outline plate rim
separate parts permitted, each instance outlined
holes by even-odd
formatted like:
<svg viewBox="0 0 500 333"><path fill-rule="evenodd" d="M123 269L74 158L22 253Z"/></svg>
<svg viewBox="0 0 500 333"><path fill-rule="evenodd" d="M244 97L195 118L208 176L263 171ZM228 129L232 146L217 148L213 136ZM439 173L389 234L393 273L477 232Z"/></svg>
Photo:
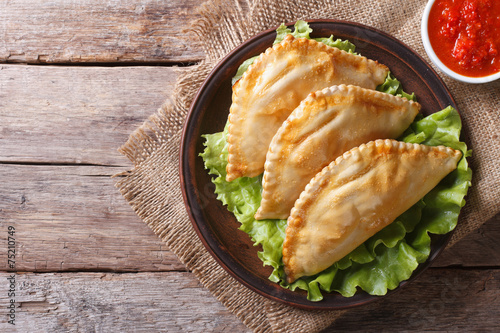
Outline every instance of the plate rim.
<svg viewBox="0 0 500 333"><path fill-rule="evenodd" d="M230 59L244 48L267 35L275 32L278 26L265 30L244 41L225 56L213 67L194 96L183 125L179 154L179 172L183 201L192 226L205 248L221 267L241 284L260 295L272 300L306 310L340 310L359 306L380 300L397 292L404 286L412 282L425 271L446 247L456 228L446 234L442 235L439 248L431 252L426 261L418 265L408 280L402 281L394 290L388 290L386 294L381 296L371 295L358 289L357 295L364 292L366 301L340 306L330 306L321 303L325 301L314 302L306 300L307 304L292 302L270 294L263 291L246 280L236 272L218 255L216 250L205 237L199 224L191 209L189 191L184 172L188 163L184 154L187 149L187 138L186 134L194 117L194 109L205 89L211 82L213 77L225 64L226 60ZM378 29L359 23L346 20L324 19L304 19L307 23L320 24L345 25L374 33L398 44L424 65L432 77L440 86L450 101L450 105L455 108L460 115L454 99L448 88L442 79L423 57L403 42L393 36ZM295 22L283 23L288 27L293 26ZM430 83L418 73L424 83ZM354 297L344 297L351 300ZM241 59L240 63L247 59ZM324 295L329 294L322 291ZM377 44L380 48L386 49Z"/></svg>

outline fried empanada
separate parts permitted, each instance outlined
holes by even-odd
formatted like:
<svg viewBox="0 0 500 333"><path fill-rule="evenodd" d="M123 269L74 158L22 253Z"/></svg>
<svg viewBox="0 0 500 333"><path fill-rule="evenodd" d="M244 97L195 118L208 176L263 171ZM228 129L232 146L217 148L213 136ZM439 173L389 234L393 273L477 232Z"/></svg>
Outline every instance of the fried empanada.
<svg viewBox="0 0 500 333"><path fill-rule="evenodd" d="M348 150L361 144L377 139L394 139L400 136L410 125L420 110L420 105L412 101L384 93L355 86L340 85L327 88L310 94L291 114L278 130L271 142L266 158L261 205L255 216L256 220L265 219L286 219L290 214L290 210L309 181L324 167Z"/></svg>
<svg viewBox="0 0 500 333"><path fill-rule="evenodd" d="M286 234L283 246L283 261L288 282L291 283L300 277L314 275L329 267L349 253L377 232L389 224L423 197L454 169L461 157L461 152L444 146L435 147L401 142L387 139L373 141L352 149L336 159L313 178L293 207L287 222Z"/></svg>
<svg viewBox="0 0 500 333"><path fill-rule="evenodd" d="M309 39L296 39L289 34L282 42L275 45L259 56L233 87L232 104L230 108L228 135L228 160L226 181L230 181L243 176L255 177L263 172L267 150L274 135L283 122L309 93L337 84L351 84L371 89L384 82L388 72L387 67L367 58L346 52Z"/></svg>

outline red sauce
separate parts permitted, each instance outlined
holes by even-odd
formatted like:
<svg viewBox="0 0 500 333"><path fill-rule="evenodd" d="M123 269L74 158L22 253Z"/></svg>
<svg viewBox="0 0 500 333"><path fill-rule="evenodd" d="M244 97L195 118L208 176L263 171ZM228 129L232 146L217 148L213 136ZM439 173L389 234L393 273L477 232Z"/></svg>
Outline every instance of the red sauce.
<svg viewBox="0 0 500 333"><path fill-rule="evenodd" d="M449 68L459 74L471 77L483 77L500 71L500 0L436 0L430 11L428 23L429 38L433 49L440 60Z"/></svg>

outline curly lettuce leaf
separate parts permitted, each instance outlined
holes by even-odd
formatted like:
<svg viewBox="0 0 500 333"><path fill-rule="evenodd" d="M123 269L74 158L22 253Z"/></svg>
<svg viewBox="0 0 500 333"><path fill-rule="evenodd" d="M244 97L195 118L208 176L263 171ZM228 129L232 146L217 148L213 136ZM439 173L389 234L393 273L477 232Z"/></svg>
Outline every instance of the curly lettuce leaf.
<svg viewBox="0 0 500 333"><path fill-rule="evenodd" d="M271 265L276 271L282 264L282 246L285 234L286 220L255 220L254 216L261 202L262 179L262 175L252 178L246 177L242 177L230 182L225 181L226 174L227 156L227 125L223 132L216 133L202 136L205 138L205 151L199 155L203 158L205 167L209 172L209 174L217 176L211 180L215 185L215 192L218 198L237 219L241 224L239 229L248 234L251 238L255 245L262 245L263 251L258 253L259 258L263 261L264 265ZM279 278L275 271L270 279L274 282L279 282Z"/></svg>
<svg viewBox="0 0 500 333"><path fill-rule="evenodd" d="M325 37L319 38L314 38L315 41L321 42L331 47L335 47L350 53L354 53L355 55L355 45L349 41L347 40L338 39L334 39L334 38L333 34L328 38L323 38Z"/></svg>
<svg viewBox="0 0 500 333"><path fill-rule="evenodd" d="M310 39L310 34L312 31L307 22L299 20L295 23L293 31L283 24L283 23L277 28L276 33L277 35L273 45L281 42L288 34L292 34L296 38L305 38Z"/></svg>
<svg viewBox="0 0 500 333"><path fill-rule="evenodd" d="M406 93L403 89L401 83L389 72L384 82L376 88L376 90L398 96L406 98L410 100L416 101L416 97L414 93L410 94Z"/></svg>

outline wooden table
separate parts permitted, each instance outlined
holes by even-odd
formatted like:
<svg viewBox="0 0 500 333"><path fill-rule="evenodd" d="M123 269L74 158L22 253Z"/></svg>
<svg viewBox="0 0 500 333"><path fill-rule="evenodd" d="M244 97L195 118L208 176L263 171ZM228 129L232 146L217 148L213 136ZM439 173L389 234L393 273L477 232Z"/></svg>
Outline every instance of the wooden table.
<svg viewBox="0 0 500 333"><path fill-rule="evenodd" d="M213 297L134 213L116 189L111 175L132 168L131 163L116 151L131 133L171 95L178 72L200 60L203 55L181 32L196 15L194 10L201 0L44 1L22 0L4 0L0 6L0 170L2 185L0 189L0 270L0 331L39 332L80 331L84 332L145 331L242 332L247 330L242 323ZM500 214L444 253L434 265L416 281L394 295L369 306L352 310L326 331L377 330L397 331L446 330L500 330ZM10 300L15 302L15 327L8 323ZM8 262L8 246L15 243L15 264ZM9 296L10 278L15 280L15 296ZM9 228L14 231L8 244Z"/></svg>

